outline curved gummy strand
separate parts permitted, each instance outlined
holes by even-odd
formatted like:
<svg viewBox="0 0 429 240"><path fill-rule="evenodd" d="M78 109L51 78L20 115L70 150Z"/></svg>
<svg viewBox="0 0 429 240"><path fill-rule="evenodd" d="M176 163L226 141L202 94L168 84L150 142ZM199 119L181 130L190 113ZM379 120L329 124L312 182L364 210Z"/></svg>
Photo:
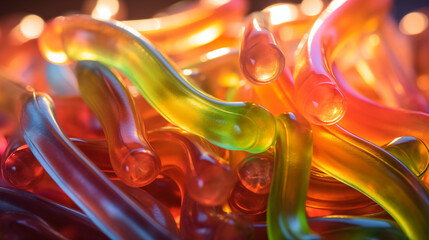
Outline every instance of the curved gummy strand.
<svg viewBox="0 0 429 240"><path fill-rule="evenodd" d="M21 128L25 139L29 147L44 168L53 179L63 190L88 216L105 234L112 238L138 239L142 238L151 239L176 239L176 236L164 229L107 179L75 145L63 133L56 120L52 101L48 96L41 93L36 93L28 97L22 109L20 120Z"/></svg>
<svg viewBox="0 0 429 240"><path fill-rule="evenodd" d="M68 239L54 229L42 219L34 215L29 213L15 212L10 212L6 213L0 214L0 220L2 223L0 226L0 233L3 239L48 239L53 240L55 239L64 240Z"/></svg>
<svg viewBox="0 0 429 240"><path fill-rule="evenodd" d="M107 237L95 227L91 221L83 214L52 202L41 198L34 194L20 190L0 187L0 212L1 214L13 212L18 212L37 216L42 219L54 229L68 238L83 239L107 239Z"/></svg>
<svg viewBox="0 0 429 240"><path fill-rule="evenodd" d="M234 239L252 239L253 231L250 224L235 213L228 214L223 211L221 206L209 206L206 204L202 204L193 199L196 194L200 193L199 198L204 197L208 198L202 201L214 200L206 194L214 194L214 196L225 195L226 198L232 187L218 184L217 182L224 182L223 177L232 185L233 181L229 176L222 177L216 168L222 168L219 163L214 163L210 151L200 145L205 145L204 141L199 140L190 134L180 129L172 127L167 127L148 132L148 136L151 143L159 155L163 165L161 174L170 177L177 185L181 192L181 203L180 226L181 233L187 238L192 239L204 239L209 238L222 239L226 237ZM190 158L194 163L203 162L207 162L214 166L211 184L215 183L214 188L210 188L210 178L203 179L201 176L211 171L210 169L201 169L198 165L184 163L183 160L177 158ZM195 185L198 181L202 186ZM206 190L211 190L215 193L210 193ZM203 170L201 174L197 172ZM189 194L192 190L194 194ZM195 183L188 182L193 180Z"/></svg>
<svg viewBox="0 0 429 240"><path fill-rule="evenodd" d="M377 103L362 96L353 91L347 84L334 64L333 72L348 102L348 110L339 124L344 128L353 133L369 141L378 145L382 145L398 137L407 136L412 136L421 140L427 145L429 142L429 114L421 112L388 107Z"/></svg>
<svg viewBox="0 0 429 240"><path fill-rule="evenodd" d="M264 86L260 85L254 85L253 87L262 104L263 105L269 108L269 111L276 115L286 112L298 112L293 101L294 91L294 81L291 72L286 66L285 68L276 81Z"/></svg>
<svg viewBox="0 0 429 240"><path fill-rule="evenodd" d="M268 203L267 218L268 233L270 239L319 239L318 236L311 234L307 221L305 209L305 203L311 166L312 154L312 135L311 128L306 120L289 112L289 114L279 115L277 119L278 134L275 151L274 167L274 171Z"/></svg>
<svg viewBox="0 0 429 240"><path fill-rule="evenodd" d="M166 127L148 132L148 136L151 143L157 151L162 151L173 152L176 154L168 158L161 158L163 170L172 167L176 167L185 175L184 183L186 187L186 191L189 196L200 204L211 206L216 206L224 203L227 199L229 193L233 187L234 177L230 169L225 160L220 157L209 148L208 143L199 137L175 127Z"/></svg>
<svg viewBox="0 0 429 240"><path fill-rule="evenodd" d="M275 136L275 126L273 116L261 106L251 103L229 103L216 100L193 88L155 48L139 34L131 29L126 28L119 23L107 23L91 19L85 16L58 17L49 24L40 38L39 43L42 53L48 58L53 55L64 57L64 61L68 59L77 61L86 60L94 60L111 67L115 67L124 73L136 86L145 99L164 116L167 120L184 129L207 139L211 142L223 148L253 152L261 152L265 150L273 143Z"/></svg>
<svg viewBox="0 0 429 240"><path fill-rule="evenodd" d="M388 220L371 218L343 215L331 215L331 216L316 218L309 218L309 223L312 229L324 239L350 239L354 240L365 239L407 239L403 232L398 227L394 222Z"/></svg>
<svg viewBox="0 0 429 240"><path fill-rule="evenodd" d="M314 163L321 169L337 179L357 189L379 204L393 217L404 232L411 239L420 239L427 235L429 230L428 226L429 214L429 195L427 190L412 172L395 157L377 146L357 137L338 126L334 125L328 128L317 127L313 129L314 135Z"/></svg>
<svg viewBox="0 0 429 240"><path fill-rule="evenodd" d="M183 69L184 72L188 72L186 75L190 80L204 92L214 97L228 101L234 101L233 96L237 93L237 88L240 84L241 77L239 67L239 56L237 48L223 47L200 55L199 58L189 58L187 63L182 63Z"/></svg>
<svg viewBox="0 0 429 240"><path fill-rule="evenodd" d="M125 184L119 180L114 180L115 185L125 192L131 197L136 200L139 206L146 212L156 221L167 229L171 232L175 234L179 234L175 220L170 212L166 206L161 203L155 198L143 189L139 188L130 187Z"/></svg>
<svg viewBox="0 0 429 240"><path fill-rule="evenodd" d="M370 0L353 0L349 1L339 0L334 0L318 18L310 31L308 37L303 43L298 53L294 71L297 107L309 121L315 124L320 125L332 124L338 122L343 116L346 111L346 102L342 93L337 86L335 80L335 76L332 75L330 67L337 50L359 29L366 28L375 29L386 12L390 4L389 0L374 1ZM363 5L366 6L359 11L355 11Z"/></svg>
<svg viewBox="0 0 429 240"><path fill-rule="evenodd" d="M248 17L245 22L241 41L240 56L240 67L246 79L255 84L262 85L271 83L279 77L285 67L285 57L280 49L277 45L273 35L270 31L268 21L266 18L268 16L262 12L259 13L254 13Z"/></svg>
<svg viewBox="0 0 429 240"><path fill-rule="evenodd" d="M355 214L372 214L383 210L371 200L357 191L331 178L329 179L318 177L311 173L310 180L310 186L315 186L308 189L307 196L306 207L310 215L325 215L328 213L357 215ZM290 111L297 111L292 100L294 89L293 80L289 70L286 67L278 80L270 84L262 86L260 85L252 85L258 95L262 105L267 107L275 115Z"/></svg>
<svg viewBox="0 0 429 240"><path fill-rule="evenodd" d="M330 216L313 218L309 218L308 222L309 222L311 228L324 239L336 240L349 239L357 240L362 239L407 239L403 233L398 228L396 224L388 220L345 215L332 215ZM258 223L253 225L258 237L257 239L266 239L267 225Z"/></svg>
<svg viewBox="0 0 429 240"><path fill-rule="evenodd" d="M77 76L79 87L82 97L95 114L102 125L108 143L111 163L116 173L121 180L128 185L134 187L141 187L148 184L154 180L160 171L160 160L146 139L145 134L144 123L136 112L136 106L131 95L121 79L121 78L99 63L90 61L83 61L77 63L75 71Z"/></svg>
<svg viewBox="0 0 429 240"><path fill-rule="evenodd" d="M11 153L6 156L2 166L2 173L7 183L16 188L33 192L53 200L62 205L70 205L70 201L51 178L47 178L45 172L27 145L22 145ZM89 140L77 139L70 139L73 143L118 187L130 196L137 200L138 206L146 212L155 220L172 232L177 232L177 226L170 212L160 203L142 189L130 187L118 179L114 172L110 163L107 142L102 139ZM43 195L49 188L48 196ZM64 198L53 198L57 195Z"/></svg>
<svg viewBox="0 0 429 240"><path fill-rule="evenodd" d="M368 59L368 64L373 69L374 75L374 81L376 78L376 84L380 95L385 95L385 101L386 105L396 107L417 111L428 112L429 106L422 93L417 87L415 80L415 76L412 74L408 74L405 68L398 58L403 56L397 56L394 49L407 49L407 42L395 45L391 45L394 43L389 43L389 38L395 38L399 39L402 37L400 33L389 33L389 29L396 28L391 19L386 19L380 30L380 34L377 35L380 42L375 48L374 57ZM383 62L382 66L378 65L379 62Z"/></svg>
<svg viewBox="0 0 429 240"><path fill-rule="evenodd" d="M234 180L232 172L224 159L222 159L210 149L202 139L177 128L173 127L167 127L158 129L149 132L149 140L155 146L157 151L165 152L162 159L163 171L173 167L178 168L182 173L185 180L187 191L193 199L202 204L207 205L219 205L225 202L232 187ZM12 186L17 188L31 190L37 188L42 183L38 180L44 175L44 170L39 164L27 145L23 145L5 155L1 162L2 172L6 181ZM107 143L103 140L93 140L71 139L72 142L105 174L111 179L117 179L110 164Z"/></svg>
<svg viewBox="0 0 429 240"><path fill-rule="evenodd" d="M310 177L309 186L307 193L306 207L308 216L314 217L330 215L372 215L384 212L382 208L372 200L353 188L331 177L325 173L323 173L313 168Z"/></svg>
<svg viewBox="0 0 429 240"><path fill-rule="evenodd" d="M314 144L314 159L319 168L345 183L360 191L379 204L396 220L404 232L411 238L422 238L426 233L425 225L429 211L428 206L429 197L425 188L415 175L397 159L382 149L346 131L336 124L328 128L324 127L319 127L313 128ZM384 124L370 124L367 122L359 122L363 125L366 123L376 128L383 128ZM286 109L288 101L277 97L278 101L285 104L279 104ZM392 121L392 117L386 115L386 120ZM386 189L386 183L395 188ZM380 189L377 192L372 189L375 186ZM396 128L400 127L401 123L397 121ZM363 106L359 107L363 109L368 109ZM351 179L351 174L356 177ZM273 106L267 106L269 110ZM340 160L349 159L346 161L338 161ZM331 131L335 129L337 133ZM273 98L275 96L266 96ZM385 142L390 141L392 137ZM367 176L368 173L372 175Z"/></svg>
<svg viewBox="0 0 429 240"><path fill-rule="evenodd" d="M429 161L429 154L427 146L420 140L416 138L412 137L401 137L395 139L389 143L381 147L393 155L397 158L413 172L417 177L422 178L424 177L428 167Z"/></svg>
<svg viewBox="0 0 429 240"><path fill-rule="evenodd" d="M206 206L199 204L193 200L188 195L184 195L182 200L183 202L181 215L180 228L186 239L253 239L253 228L249 221L238 214L234 213L226 213L219 207Z"/></svg>
<svg viewBox="0 0 429 240"><path fill-rule="evenodd" d="M169 55L184 54L190 50L203 46L218 38L228 30L228 25L232 22L239 22L245 16L248 5L247 1L243 0L229 0L220 2L216 1L198 0L183 8L183 10L169 14L162 16L148 19L123 21L126 25L131 26L153 42ZM202 35L206 39L200 40Z"/></svg>

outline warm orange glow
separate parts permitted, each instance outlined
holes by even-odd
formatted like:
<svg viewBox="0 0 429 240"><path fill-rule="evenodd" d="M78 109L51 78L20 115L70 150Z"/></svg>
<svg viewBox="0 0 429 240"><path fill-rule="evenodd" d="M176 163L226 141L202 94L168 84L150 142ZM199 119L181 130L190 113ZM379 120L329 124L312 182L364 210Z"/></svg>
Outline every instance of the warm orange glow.
<svg viewBox="0 0 429 240"><path fill-rule="evenodd" d="M220 85L224 87L233 87L237 86L240 80L239 76L236 74L232 72L227 72L223 74L222 75L220 79Z"/></svg>
<svg viewBox="0 0 429 240"><path fill-rule="evenodd" d="M425 91L429 91L429 74L424 74L420 76L417 79L417 86L418 86L420 90Z"/></svg>
<svg viewBox="0 0 429 240"><path fill-rule="evenodd" d="M313 16L317 15L322 11L323 7L323 2L320 0L303 0L300 6L301 10L305 15L309 16Z"/></svg>
<svg viewBox="0 0 429 240"><path fill-rule="evenodd" d="M119 2L116 0L98 0L96 5L91 15L93 18L103 20L108 20L119 11Z"/></svg>
<svg viewBox="0 0 429 240"><path fill-rule="evenodd" d="M226 47L224 48L222 48L211 51L206 54L206 58L210 60L211 59L217 58L224 55L228 54L231 50L230 48Z"/></svg>
<svg viewBox="0 0 429 240"><path fill-rule="evenodd" d="M356 64L356 68L360 75L361 75L363 80L370 86L374 86L376 80L370 68L365 61L361 60L358 60Z"/></svg>
<svg viewBox="0 0 429 240"><path fill-rule="evenodd" d="M270 21L272 25L278 25L286 22L290 22L296 20L298 17L298 9L295 5L291 4L276 4L264 9L269 12L270 16Z"/></svg>
<svg viewBox="0 0 429 240"><path fill-rule="evenodd" d="M205 0L206 3L216 6L220 6L225 4L229 2L231 0Z"/></svg>
<svg viewBox="0 0 429 240"><path fill-rule="evenodd" d="M44 27L44 23L43 19L36 15L28 15L22 19L19 25L20 30L23 36L27 38L28 39L33 39L39 37L42 32Z"/></svg>
<svg viewBox="0 0 429 240"><path fill-rule="evenodd" d="M213 41L215 39L221 34L221 27L218 25L213 25L193 35L188 38L188 42L192 45L197 46L203 45Z"/></svg>
<svg viewBox="0 0 429 240"><path fill-rule="evenodd" d="M68 60L67 55L63 52L55 52L47 51L45 55L48 60L53 63L59 64L63 64L64 63Z"/></svg>
<svg viewBox="0 0 429 240"><path fill-rule="evenodd" d="M150 31L159 30L161 27L161 22L160 20L156 18L151 18L153 19L134 20L127 21L123 21L123 23L131 27L140 32L145 31Z"/></svg>
<svg viewBox="0 0 429 240"><path fill-rule="evenodd" d="M413 35L418 34L424 31L428 26L428 20L427 16L422 13L418 12L412 12L406 15L401 19L399 27L401 32L408 35Z"/></svg>

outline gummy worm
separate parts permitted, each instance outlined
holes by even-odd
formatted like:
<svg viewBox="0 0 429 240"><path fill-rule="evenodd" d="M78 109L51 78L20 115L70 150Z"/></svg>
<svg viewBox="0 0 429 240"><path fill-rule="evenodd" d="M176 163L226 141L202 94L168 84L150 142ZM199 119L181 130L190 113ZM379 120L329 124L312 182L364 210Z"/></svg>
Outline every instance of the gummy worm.
<svg viewBox="0 0 429 240"><path fill-rule="evenodd" d="M414 174L402 163L396 158L384 150L366 141L355 136L336 125L333 125L328 128L317 127L313 128L314 134L314 163L321 169L337 179L357 189L372 199L385 209L396 221L407 236L412 239L421 239L429 234L429 228L426 226L429 221L429 194L427 190Z"/></svg>
<svg viewBox="0 0 429 240"><path fill-rule="evenodd" d="M244 27L240 51L240 65L244 76L252 83L261 85L270 83L277 79L282 72L285 66L285 57L279 48L272 34L269 29L269 25L266 18L268 14L262 13L254 13L248 17Z"/></svg>
<svg viewBox="0 0 429 240"><path fill-rule="evenodd" d="M319 125L333 124L337 122L342 118L346 111L346 102L342 93L336 85L335 78L331 73L330 64L333 60L337 51L347 40L351 36L356 32L356 29L369 28L375 28L385 14L390 3L389 0L374 1L370 0L353 0L349 1L341 0L334 0L317 19L300 49L297 57L294 74L297 106L301 112L311 123ZM363 5L362 11L355 11Z"/></svg>
<svg viewBox="0 0 429 240"><path fill-rule="evenodd" d="M163 128L151 131L148 134L150 142L158 151L162 151L161 149L170 153L178 146L180 149L180 154L176 153L174 157L165 158L161 159L163 169L167 169L172 167L176 167L180 169L184 175L185 181L186 191L189 196L200 204L210 206L215 206L223 204L226 200L234 182L233 175L225 160L220 157L210 149L209 143L199 137L175 127L165 127Z"/></svg>
<svg viewBox="0 0 429 240"><path fill-rule="evenodd" d="M166 230L143 211L131 200L108 180L70 140L63 132L56 121L52 100L44 93L34 93L29 95L22 107L20 119L20 123L24 138L35 156L47 172L60 187L87 215L106 235L112 238L135 239L177 239L174 235Z"/></svg>
<svg viewBox="0 0 429 240"><path fill-rule="evenodd" d="M305 203L311 166L312 154L312 135L311 128L307 121L299 116L290 113L277 116L278 131L279 131L275 148L274 171L268 203L267 218L268 233L270 239L319 239L319 237L311 234L306 218Z"/></svg>
<svg viewBox="0 0 429 240"><path fill-rule="evenodd" d="M87 61L77 62L75 71L77 76L79 87L82 97L95 114L103 127L108 143L111 163L116 173L121 180L128 185L134 187L141 187L147 185L155 179L160 170L160 161L148 142L145 136L144 123L136 112L136 107L132 97L121 80L121 78L102 65L96 62Z"/></svg>
<svg viewBox="0 0 429 240"><path fill-rule="evenodd" d="M145 99L167 119L174 124L190 132L203 137L215 144L226 149L243 150L255 153L265 151L273 142L275 138L275 120L269 112L260 106L252 103L229 103L216 100L193 88L175 69L168 60L164 57L146 40L141 35L117 22L109 23L98 21L85 16L60 17L52 20L39 39L39 45L42 52L47 59L60 56L64 62L69 59L77 61L86 60L95 60L109 67L114 67L123 72L136 86Z"/></svg>
<svg viewBox="0 0 429 240"><path fill-rule="evenodd" d="M52 202L41 198L34 194L25 191L0 187L0 213L13 212L17 212L39 216L41 218L52 227L59 232L64 234L66 237L82 239L108 239L104 234L97 229L85 215L81 213ZM68 234L72 233L72 235L66 235Z"/></svg>

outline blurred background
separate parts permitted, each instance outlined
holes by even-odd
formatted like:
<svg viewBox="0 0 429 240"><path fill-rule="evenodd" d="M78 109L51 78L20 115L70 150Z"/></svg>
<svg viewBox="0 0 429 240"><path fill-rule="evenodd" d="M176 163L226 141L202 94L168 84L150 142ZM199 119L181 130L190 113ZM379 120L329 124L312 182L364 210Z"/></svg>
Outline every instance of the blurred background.
<svg viewBox="0 0 429 240"><path fill-rule="evenodd" d="M67 13L80 12L85 5L95 4L96 1L80 0L67 1L47 0L0 0L0 17L13 13L29 13L39 15L45 20ZM158 0L154 1L140 0L125 0L127 7L127 19L136 19L152 17L156 13L179 1L176 0ZM392 12L396 19L400 19L409 12L424 6L429 6L429 0L395 0ZM272 4L280 2L289 2L298 3L302 1L298 0L286 1L274 0L251 0L249 12L260 10Z"/></svg>

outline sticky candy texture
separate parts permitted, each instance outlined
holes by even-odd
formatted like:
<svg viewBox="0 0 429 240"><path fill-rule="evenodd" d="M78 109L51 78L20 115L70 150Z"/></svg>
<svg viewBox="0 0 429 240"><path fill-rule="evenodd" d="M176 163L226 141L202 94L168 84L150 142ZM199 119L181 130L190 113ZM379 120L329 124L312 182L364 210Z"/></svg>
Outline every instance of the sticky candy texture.
<svg viewBox="0 0 429 240"><path fill-rule="evenodd" d="M40 49L46 58L52 60L52 56L61 56L62 62L71 61L94 60L111 67L115 67L124 73L135 85L148 102L163 115L166 119L188 131L204 137L214 144L228 149L243 150L251 152L261 152L267 149L273 143L275 136L275 126L273 116L262 107L253 103L232 103L222 102L206 95L193 88L175 69L167 59L163 56L146 40L139 34L131 29L124 26L118 22L108 23L91 19L85 16L56 17L47 27L39 41ZM116 39L113 41L106 41L106 39Z"/></svg>

